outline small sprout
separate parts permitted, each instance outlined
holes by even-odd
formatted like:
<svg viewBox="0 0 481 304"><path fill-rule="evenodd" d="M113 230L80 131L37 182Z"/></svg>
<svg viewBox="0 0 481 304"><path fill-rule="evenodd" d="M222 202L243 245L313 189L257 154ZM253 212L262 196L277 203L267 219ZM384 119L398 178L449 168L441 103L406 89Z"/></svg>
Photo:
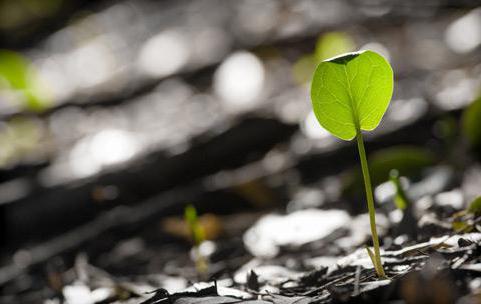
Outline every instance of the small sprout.
<svg viewBox="0 0 481 304"><path fill-rule="evenodd" d="M481 214L481 196L479 196L471 202L469 206L467 211L470 213L477 215Z"/></svg>
<svg viewBox="0 0 481 304"><path fill-rule="evenodd" d="M203 277L208 271L208 263L205 257L201 253L199 249L200 244L205 241L205 234L204 230L199 221L195 207L192 205L188 205L185 209L184 214L184 218L189 228L190 233L194 246L194 258L196 266L197 271L200 277Z"/></svg>
<svg viewBox="0 0 481 304"><path fill-rule="evenodd" d="M404 188L397 169L392 169L390 172L390 180L393 185L395 189L394 202L398 209L402 210L403 217L396 227L394 228L393 233L396 235L407 235L414 239L418 238L417 237L417 220L414 214L412 202L409 199Z"/></svg>
<svg viewBox="0 0 481 304"><path fill-rule="evenodd" d="M362 131L370 131L375 129L379 124L390 102L393 91L393 72L389 63L380 55L372 51L362 51L342 55L324 61L319 64L313 76L311 87L311 97L313 110L321 126L338 138L345 140L351 140L356 138L365 187L374 252L368 251L372 259L378 277L386 278L381 259L379 241L376 226L374 201L367 159L362 135Z"/></svg>
<svg viewBox="0 0 481 304"><path fill-rule="evenodd" d="M200 224L195 207L192 205L188 205L185 209L185 214L184 212L185 219L189 227L189 228L194 245L198 246L199 245L205 240L205 236L204 231L201 225Z"/></svg>
<svg viewBox="0 0 481 304"><path fill-rule="evenodd" d="M476 222L474 217L481 215L481 195L472 201L466 209L456 213L451 217L453 218L452 225L452 229L457 232L465 232L463 233L471 232L475 227Z"/></svg>
<svg viewBox="0 0 481 304"><path fill-rule="evenodd" d="M405 192L400 180L398 170L394 169L390 171L390 180L394 186L396 191L394 199L394 201L398 209L403 210L407 209L408 206L410 206L410 203Z"/></svg>

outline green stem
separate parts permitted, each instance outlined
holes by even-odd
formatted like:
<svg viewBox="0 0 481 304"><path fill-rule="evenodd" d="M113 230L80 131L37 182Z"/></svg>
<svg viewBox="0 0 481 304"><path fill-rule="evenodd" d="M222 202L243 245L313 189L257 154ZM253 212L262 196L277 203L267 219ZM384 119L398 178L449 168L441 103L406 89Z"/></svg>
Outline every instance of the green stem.
<svg viewBox="0 0 481 304"><path fill-rule="evenodd" d="M381 261L379 241L376 227L375 210L374 201L369 171L363 139L361 130L358 129L356 138L357 140L358 150L360 158L362 171L366 194L368 209L369 213L370 225L374 250L374 255L375 261L374 265L378 276L382 278L386 277Z"/></svg>

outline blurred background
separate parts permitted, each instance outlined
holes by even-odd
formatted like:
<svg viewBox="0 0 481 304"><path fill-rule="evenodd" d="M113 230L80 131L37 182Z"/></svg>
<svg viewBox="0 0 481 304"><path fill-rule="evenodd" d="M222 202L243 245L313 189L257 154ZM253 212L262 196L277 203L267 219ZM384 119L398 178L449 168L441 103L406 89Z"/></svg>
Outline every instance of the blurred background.
<svg viewBox="0 0 481 304"><path fill-rule="evenodd" d="M312 113L309 95L310 78L318 62L340 53L364 49L376 50L389 60L395 72L395 89L391 105L377 130L366 136L378 204L390 199L395 192L388 182L390 169L397 168L408 186L413 199L429 204L462 206L480 194L481 101L477 101L481 86L481 10L479 1L457 0L400 1L314 0L236 0L159 1L137 0L1 0L0 5L0 281L1 303L32 303L66 293L65 286L78 278L67 271L86 260L116 276L149 276L150 286L185 286L191 272L182 267L189 259L190 244L181 214L189 202L197 208L208 237L207 256L223 248L219 257L211 257L212 262L236 259L228 273L255 255L275 255L275 247L253 245L245 233L262 215L273 210L285 215L313 208L342 210L342 216L353 217L366 212L354 144L340 141L321 128ZM386 207L388 220L397 221L392 207ZM225 265L211 272L225 273ZM178 279L166 282L167 275Z"/></svg>

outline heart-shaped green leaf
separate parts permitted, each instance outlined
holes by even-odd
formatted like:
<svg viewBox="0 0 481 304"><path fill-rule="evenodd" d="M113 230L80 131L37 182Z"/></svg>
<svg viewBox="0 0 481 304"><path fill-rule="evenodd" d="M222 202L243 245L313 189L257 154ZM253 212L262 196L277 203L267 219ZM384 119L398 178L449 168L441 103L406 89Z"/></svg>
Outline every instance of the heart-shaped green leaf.
<svg viewBox="0 0 481 304"><path fill-rule="evenodd" d="M380 55L372 51L363 51L345 54L324 61L319 64L314 74L311 87L311 98L314 112L320 124L332 134L344 140L352 140L360 130L372 130L377 127L389 104L393 90L393 72L389 63Z"/></svg>

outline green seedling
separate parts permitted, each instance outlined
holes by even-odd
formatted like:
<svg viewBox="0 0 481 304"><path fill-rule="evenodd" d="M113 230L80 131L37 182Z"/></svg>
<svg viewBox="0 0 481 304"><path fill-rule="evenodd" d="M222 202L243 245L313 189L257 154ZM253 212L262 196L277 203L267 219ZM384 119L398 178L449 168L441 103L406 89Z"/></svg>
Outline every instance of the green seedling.
<svg viewBox="0 0 481 304"><path fill-rule="evenodd" d="M372 51L362 51L342 55L320 62L314 74L311 86L311 97L313 110L321 126L340 139L349 141L356 138L365 188L374 252L367 250L378 276L382 278L386 277L381 261L379 241L376 226L374 200L362 132L374 130L379 124L389 104L393 91L393 72L389 63L380 55Z"/></svg>
<svg viewBox="0 0 481 304"><path fill-rule="evenodd" d="M403 210L407 209L410 205L409 199L408 198L401 183L399 176L399 171L395 169L394 169L390 171L390 180L392 184L393 184L395 188L396 193L395 191L394 201L398 209Z"/></svg>
<svg viewBox="0 0 481 304"><path fill-rule="evenodd" d="M478 219L481 214L481 196L479 196L473 200L465 210L460 211L456 213L452 216L453 221L452 222L452 227L454 231L466 233L470 232L475 229L476 224L478 223Z"/></svg>
<svg viewBox="0 0 481 304"><path fill-rule="evenodd" d="M188 205L185 209L184 214L184 218L188 226L189 230L194 246L194 258L197 272L201 278L208 272L208 264L206 259L200 252L199 247L201 243L205 241L205 234L204 230L199 221L196 209L193 205Z"/></svg>
<svg viewBox="0 0 481 304"><path fill-rule="evenodd" d="M480 215L481 213L481 196L479 196L471 202L467 210L470 213L476 215Z"/></svg>
<svg viewBox="0 0 481 304"><path fill-rule="evenodd" d="M393 200L397 208L401 210L403 215L401 220L397 226L393 230L394 235L407 235L415 239L417 238L417 220L414 213L413 205L406 192L401 182L399 171L396 169L392 169L389 174L390 181L393 185L395 189L395 194Z"/></svg>

